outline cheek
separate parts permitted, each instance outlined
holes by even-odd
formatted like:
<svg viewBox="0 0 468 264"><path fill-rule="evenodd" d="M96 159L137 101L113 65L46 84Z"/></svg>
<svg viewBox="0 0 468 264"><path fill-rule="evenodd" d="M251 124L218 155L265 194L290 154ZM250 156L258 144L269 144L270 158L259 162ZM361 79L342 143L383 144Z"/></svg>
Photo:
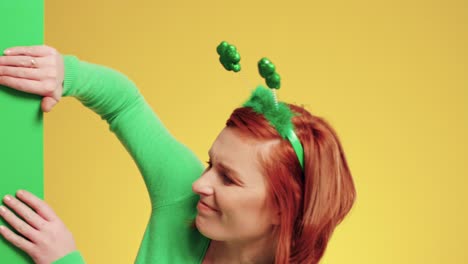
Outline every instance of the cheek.
<svg viewBox="0 0 468 264"><path fill-rule="evenodd" d="M272 223L273 218L267 205L265 195L253 194L251 193L242 195L234 196L229 199L223 199L223 214L221 217L221 224L226 233L225 234L227 238L238 240L256 239L264 236L272 232L273 222Z"/></svg>
<svg viewBox="0 0 468 264"><path fill-rule="evenodd" d="M238 226L249 224L251 222L255 223L267 217L268 213L268 208L266 204L265 194L259 192L245 191L243 192L224 192L223 195L218 198L218 205L222 212L222 220L227 224Z"/></svg>
<svg viewBox="0 0 468 264"><path fill-rule="evenodd" d="M217 189L216 204L221 212L218 216L208 217L197 216L197 226L202 234L212 239L221 241L245 239L249 239L261 237L270 232L272 226L271 215L267 206L265 196L263 193L250 190L243 190Z"/></svg>

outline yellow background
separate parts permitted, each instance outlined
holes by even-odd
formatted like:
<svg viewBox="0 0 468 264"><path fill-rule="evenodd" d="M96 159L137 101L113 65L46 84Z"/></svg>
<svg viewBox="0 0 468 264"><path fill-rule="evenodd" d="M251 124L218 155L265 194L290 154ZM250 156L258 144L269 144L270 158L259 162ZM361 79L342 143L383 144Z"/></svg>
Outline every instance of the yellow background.
<svg viewBox="0 0 468 264"><path fill-rule="evenodd" d="M306 105L310 111L329 120L339 133L356 183L358 197L354 208L332 237L322 263L424 263L468 263L467 193L468 173L466 153L468 128L467 86L468 82L468 2L460 0L416 1L193 1L46 0L45 42L66 54L75 54L84 60L107 65L122 71L137 83L142 93L174 135L193 149L200 158L206 159L206 152L232 110L246 99L251 89L263 82L257 73L256 61L266 55L276 64L284 82L278 97L282 100ZM45 115L45 169L46 199L73 232L79 248L89 263L133 263L150 212L148 196L136 166L103 120L72 98L65 98L52 112ZM243 69L240 74L225 71L219 63L215 48L222 39L231 42L241 51Z"/></svg>

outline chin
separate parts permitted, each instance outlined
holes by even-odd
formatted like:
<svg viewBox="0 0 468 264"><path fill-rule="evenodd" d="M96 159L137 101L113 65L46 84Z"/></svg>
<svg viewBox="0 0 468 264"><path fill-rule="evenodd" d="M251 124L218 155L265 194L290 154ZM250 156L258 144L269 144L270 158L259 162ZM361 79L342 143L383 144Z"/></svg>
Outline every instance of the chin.
<svg viewBox="0 0 468 264"><path fill-rule="evenodd" d="M212 240L221 240L219 234L219 232L216 232L213 227L213 224L208 222L208 221L202 217L198 215L197 215L195 219L195 225L199 232L204 236Z"/></svg>
<svg viewBox="0 0 468 264"><path fill-rule="evenodd" d="M209 234L208 230L205 229L207 229L206 224L206 220L205 222L203 218L198 215L197 215L195 219L195 225L199 232L206 237L210 238L208 234Z"/></svg>

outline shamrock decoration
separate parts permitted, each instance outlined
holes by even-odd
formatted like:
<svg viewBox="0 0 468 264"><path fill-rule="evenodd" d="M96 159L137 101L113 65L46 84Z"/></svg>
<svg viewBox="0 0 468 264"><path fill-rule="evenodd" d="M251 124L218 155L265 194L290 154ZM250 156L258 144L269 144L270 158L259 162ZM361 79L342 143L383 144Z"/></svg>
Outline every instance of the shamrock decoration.
<svg viewBox="0 0 468 264"><path fill-rule="evenodd" d="M277 100L276 90L280 88L281 82L280 76L276 71L276 67L271 61L266 58L262 58L258 63L259 74L265 79L267 85L270 89L260 86L253 92L250 98L243 106L252 108L257 114L262 114L284 139L287 139L291 144L302 168L304 171L304 153L302 145L300 141L295 133L292 118L294 115L288 105ZM237 72L241 69L239 62L241 58L235 46L229 44L225 41L222 41L217 48L217 52L220 56L219 60L226 70Z"/></svg>
<svg viewBox="0 0 468 264"><path fill-rule="evenodd" d="M269 88L272 88L279 89L281 85L280 80L281 82L281 79L278 73L276 73L276 69L274 65L271 61L266 58L262 58L258 63L258 67L260 75L264 78L265 78L267 84Z"/></svg>
<svg viewBox="0 0 468 264"><path fill-rule="evenodd" d="M229 44L225 41L223 41L218 45L217 50L217 52L220 56L220 61L226 70L230 71L239 72L241 68L239 62L241 58L235 46Z"/></svg>

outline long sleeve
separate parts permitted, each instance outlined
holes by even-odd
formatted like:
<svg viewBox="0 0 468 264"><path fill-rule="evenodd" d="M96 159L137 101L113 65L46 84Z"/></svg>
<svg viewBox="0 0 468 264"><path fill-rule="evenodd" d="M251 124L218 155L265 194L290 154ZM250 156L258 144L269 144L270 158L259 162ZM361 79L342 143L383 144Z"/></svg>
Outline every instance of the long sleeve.
<svg viewBox="0 0 468 264"><path fill-rule="evenodd" d="M199 198L191 190L192 183L200 176L204 169L202 164L192 151L175 139L169 132L145 100L134 83L124 75L110 68L82 61L73 56L64 56L65 70L65 75L63 96L75 97L84 105L96 113L108 123L110 131L116 135L136 163L139 170L142 175L148 190L152 206L151 216L135 263L179 263L200 263L207 248L209 241L187 223L194 219L196 213L195 208ZM77 251L69 256L64 257L59 264L80 264L84 262ZM177 262L177 258L184 261Z"/></svg>
<svg viewBox="0 0 468 264"><path fill-rule="evenodd" d="M85 262L81 255L79 251L74 251L70 253L63 257L58 260L55 261L51 264L85 264Z"/></svg>
<svg viewBox="0 0 468 264"><path fill-rule="evenodd" d="M134 83L124 75L110 68L81 61L73 56L64 56L65 67L64 96L72 96L76 98L84 105L99 115L109 124L109 128L120 140L135 161L143 177L149 191L153 207L162 205L187 196L191 194L191 182L198 178L203 170L203 165L189 149L175 139L169 132L142 96Z"/></svg>

